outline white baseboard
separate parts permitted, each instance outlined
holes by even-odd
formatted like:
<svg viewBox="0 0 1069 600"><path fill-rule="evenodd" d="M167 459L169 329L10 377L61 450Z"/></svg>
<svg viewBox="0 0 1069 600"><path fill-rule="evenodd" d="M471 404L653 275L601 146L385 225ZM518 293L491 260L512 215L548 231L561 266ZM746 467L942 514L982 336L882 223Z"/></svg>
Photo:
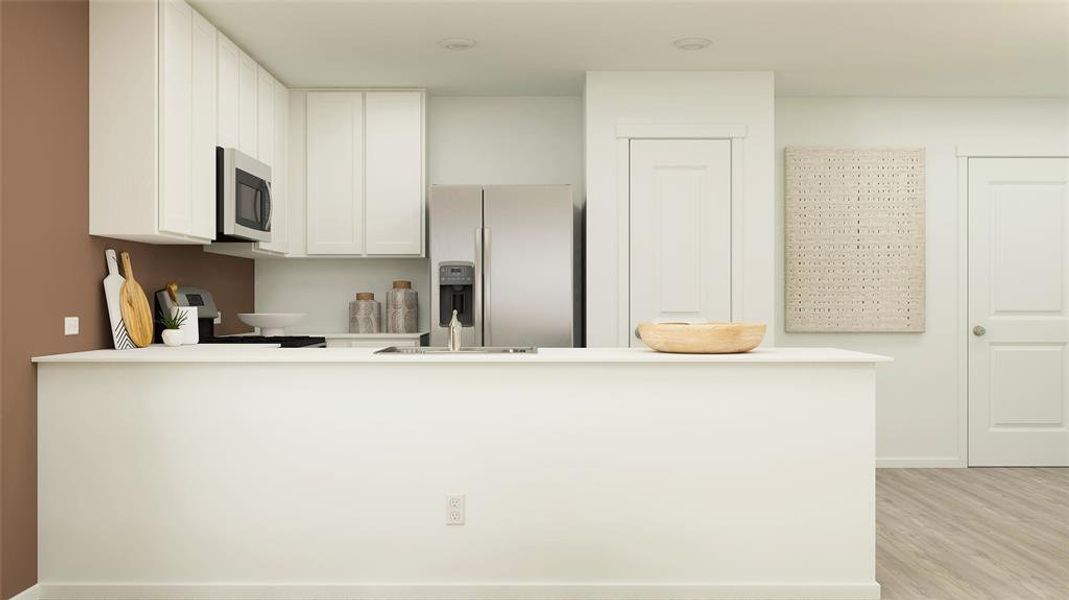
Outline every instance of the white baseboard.
<svg viewBox="0 0 1069 600"><path fill-rule="evenodd" d="M964 459L957 457L891 457L883 458L877 457L876 462L876 468L966 468L968 465Z"/></svg>
<svg viewBox="0 0 1069 600"><path fill-rule="evenodd" d="M72 585L45 584L37 586L41 594L23 599L20 594L17 600L363 600L528 600L805 600L817 598L824 600L878 600L880 596L879 583L867 584L735 585L398 585Z"/></svg>
<svg viewBox="0 0 1069 600"><path fill-rule="evenodd" d="M27 589L12 597L10 600L40 600L40 585L35 585Z"/></svg>

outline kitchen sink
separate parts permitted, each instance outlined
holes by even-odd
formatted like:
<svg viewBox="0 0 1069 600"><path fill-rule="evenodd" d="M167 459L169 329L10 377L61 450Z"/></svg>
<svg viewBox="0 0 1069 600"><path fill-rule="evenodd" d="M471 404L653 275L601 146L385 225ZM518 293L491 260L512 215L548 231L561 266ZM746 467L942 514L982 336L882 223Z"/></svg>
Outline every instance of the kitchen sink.
<svg viewBox="0 0 1069 600"><path fill-rule="evenodd" d="M392 346L376 351L375 354L528 354L537 353L537 348L533 347L465 347L454 351L444 347L402 347Z"/></svg>

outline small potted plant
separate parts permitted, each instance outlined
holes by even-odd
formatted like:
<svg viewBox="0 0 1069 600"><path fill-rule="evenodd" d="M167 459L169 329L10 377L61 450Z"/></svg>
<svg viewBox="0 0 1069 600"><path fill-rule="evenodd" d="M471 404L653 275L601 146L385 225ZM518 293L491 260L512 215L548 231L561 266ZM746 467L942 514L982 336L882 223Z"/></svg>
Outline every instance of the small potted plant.
<svg viewBox="0 0 1069 600"><path fill-rule="evenodd" d="M183 311L175 311L171 314L161 308L159 315L159 322L163 328L161 335L162 340L166 346L171 347L181 346L183 335L180 330L181 326L186 322L188 315Z"/></svg>

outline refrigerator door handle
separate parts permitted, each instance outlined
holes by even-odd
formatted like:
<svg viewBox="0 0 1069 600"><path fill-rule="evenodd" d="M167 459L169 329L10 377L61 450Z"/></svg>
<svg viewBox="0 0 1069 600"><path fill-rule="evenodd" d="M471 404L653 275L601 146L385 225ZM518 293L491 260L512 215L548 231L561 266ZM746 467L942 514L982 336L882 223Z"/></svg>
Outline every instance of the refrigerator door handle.
<svg viewBox="0 0 1069 600"><path fill-rule="evenodd" d="M484 281L483 272L484 268L483 259L483 229L480 227L474 229L474 242L475 246L474 257L474 274L473 291L474 313L474 345L479 346L483 346L483 279Z"/></svg>
<svg viewBox="0 0 1069 600"><path fill-rule="evenodd" d="M492 316L491 309L491 293L492 267L491 263L492 247L491 229L483 227L483 235L482 284L483 285L482 294L483 307L482 311L483 321L483 344L486 346L493 346L493 342L491 322Z"/></svg>

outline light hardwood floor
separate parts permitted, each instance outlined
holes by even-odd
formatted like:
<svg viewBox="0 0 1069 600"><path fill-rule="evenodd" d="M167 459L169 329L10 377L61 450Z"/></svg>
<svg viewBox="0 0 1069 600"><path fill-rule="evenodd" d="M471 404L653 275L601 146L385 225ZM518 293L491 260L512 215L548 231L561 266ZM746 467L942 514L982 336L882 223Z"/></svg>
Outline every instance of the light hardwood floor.
<svg viewBox="0 0 1069 600"><path fill-rule="evenodd" d="M882 586L882 600L1033 600L1069 600L1069 468L985 468L981 469L881 469L877 471L877 580Z"/></svg>

